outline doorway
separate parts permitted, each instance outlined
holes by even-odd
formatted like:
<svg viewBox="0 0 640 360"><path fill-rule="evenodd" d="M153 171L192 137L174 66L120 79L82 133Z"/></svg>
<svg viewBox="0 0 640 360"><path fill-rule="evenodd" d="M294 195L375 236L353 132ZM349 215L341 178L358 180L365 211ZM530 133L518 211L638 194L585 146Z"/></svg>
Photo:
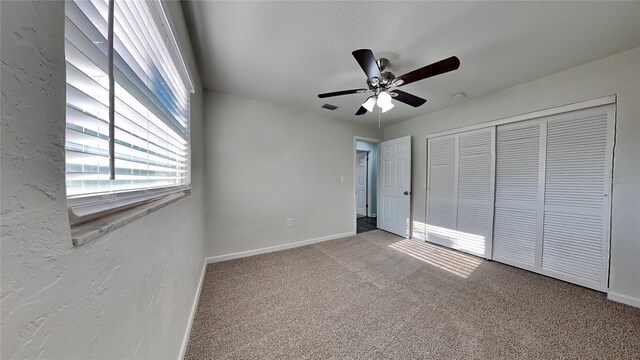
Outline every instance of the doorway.
<svg viewBox="0 0 640 360"><path fill-rule="evenodd" d="M377 229L377 196L378 148L377 143L364 140L356 140L355 182L356 220L356 233L361 233Z"/></svg>

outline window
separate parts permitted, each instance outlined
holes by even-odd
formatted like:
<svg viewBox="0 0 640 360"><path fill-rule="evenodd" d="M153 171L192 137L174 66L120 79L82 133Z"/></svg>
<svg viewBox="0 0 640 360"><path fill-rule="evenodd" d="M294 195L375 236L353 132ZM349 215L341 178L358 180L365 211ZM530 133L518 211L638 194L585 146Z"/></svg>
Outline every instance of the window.
<svg viewBox="0 0 640 360"><path fill-rule="evenodd" d="M90 0L66 1L65 46L67 79L66 116L66 185L69 204L74 215L83 221L89 216L136 204L190 188L189 97L193 90L189 76L160 1Z"/></svg>

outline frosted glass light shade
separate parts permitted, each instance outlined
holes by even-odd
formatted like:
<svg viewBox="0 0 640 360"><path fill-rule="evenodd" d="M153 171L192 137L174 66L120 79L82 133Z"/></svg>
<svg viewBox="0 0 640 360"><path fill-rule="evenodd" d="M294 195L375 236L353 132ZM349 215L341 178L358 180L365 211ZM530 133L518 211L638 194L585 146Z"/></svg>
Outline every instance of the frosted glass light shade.
<svg viewBox="0 0 640 360"><path fill-rule="evenodd" d="M372 112L374 107L376 103L376 98L373 96L372 96L368 98L362 105L367 111Z"/></svg>
<svg viewBox="0 0 640 360"><path fill-rule="evenodd" d="M389 103L384 105L385 106L381 106L381 112L384 113L393 108L394 106L390 101Z"/></svg>
<svg viewBox="0 0 640 360"><path fill-rule="evenodd" d="M394 106L391 101L392 97L386 92L381 92L378 96L377 100L377 104L381 109L383 113L393 108Z"/></svg>

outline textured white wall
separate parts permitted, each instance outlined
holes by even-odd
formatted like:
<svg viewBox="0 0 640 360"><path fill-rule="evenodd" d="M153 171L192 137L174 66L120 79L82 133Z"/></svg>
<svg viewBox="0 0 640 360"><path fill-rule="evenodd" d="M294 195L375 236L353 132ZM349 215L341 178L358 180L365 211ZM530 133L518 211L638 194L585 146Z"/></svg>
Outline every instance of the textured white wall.
<svg viewBox="0 0 640 360"><path fill-rule="evenodd" d="M377 139L382 135L376 124L365 126L312 113L236 96L206 91L205 96L205 125L207 174L206 178L208 255L215 256L256 249L355 231L354 210L354 135ZM293 227L286 227L287 217L293 218ZM340 175L345 175L346 182L340 183Z"/></svg>
<svg viewBox="0 0 640 360"><path fill-rule="evenodd" d="M467 101L461 104L403 122L384 129L384 138L389 139L413 134L413 194L412 213L413 221L425 222L426 158L426 136L429 134L529 112L610 95L617 94L617 123L613 179L610 284L610 291L635 298L640 300L640 48L632 50L573 68L485 96Z"/></svg>
<svg viewBox="0 0 640 360"><path fill-rule="evenodd" d="M201 87L195 69L179 3L168 3L169 13L178 32L178 38L198 84L192 101L193 175L193 191L192 195L79 248L72 248L66 208L64 173L65 81L64 30L64 4L60 1L23 2L18 1L1 1L1 191L1 359L32 358L54 359L91 358L177 358L201 272L204 258L203 225L203 159Z"/></svg>

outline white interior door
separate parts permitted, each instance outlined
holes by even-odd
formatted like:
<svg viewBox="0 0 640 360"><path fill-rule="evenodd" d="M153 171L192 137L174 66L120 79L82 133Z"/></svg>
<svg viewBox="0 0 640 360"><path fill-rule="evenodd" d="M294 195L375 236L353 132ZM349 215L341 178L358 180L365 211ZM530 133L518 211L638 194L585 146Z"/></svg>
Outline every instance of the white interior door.
<svg viewBox="0 0 640 360"><path fill-rule="evenodd" d="M364 151L358 151L356 160L356 211L358 217L362 217L367 216L367 161L368 153Z"/></svg>
<svg viewBox="0 0 640 360"><path fill-rule="evenodd" d="M392 140L385 141L380 144L380 169L379 194L378 198L379 206L377 220L379 228L406 238L410 237L411 172L411 137L408 136Z"/></svg>

